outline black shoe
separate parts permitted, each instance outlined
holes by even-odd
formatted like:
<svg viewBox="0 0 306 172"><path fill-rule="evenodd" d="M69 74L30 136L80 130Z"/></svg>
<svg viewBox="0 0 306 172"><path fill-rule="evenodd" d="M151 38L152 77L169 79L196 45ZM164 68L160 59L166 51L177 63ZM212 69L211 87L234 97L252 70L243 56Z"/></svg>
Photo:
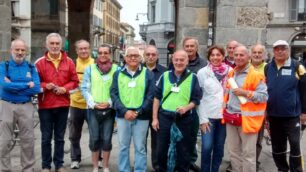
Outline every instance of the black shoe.
<svg viewBox="0 0 306 172"><path fill-rule="evenodd" d="M190 170L194 171L195 172L200 172L200 167L198 166L194 163L192 164L190 164Z"/></svg>

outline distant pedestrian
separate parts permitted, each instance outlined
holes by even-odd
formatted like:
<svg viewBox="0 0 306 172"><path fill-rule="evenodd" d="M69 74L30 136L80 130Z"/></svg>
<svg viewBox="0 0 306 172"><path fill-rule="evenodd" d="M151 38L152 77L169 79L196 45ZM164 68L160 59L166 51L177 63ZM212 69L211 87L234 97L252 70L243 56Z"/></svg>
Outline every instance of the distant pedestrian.
<svg viewBox="0 0 306 172"><path fill-rule="evenodd" d="M80 168L81 156L81 151L80 142L82 133L82 129L83 125L86 120L87 109L87 105L85 100L81 93L80 88L80 83L78 88L75 90L73 92L70 96L70 101L69 134L69 138L71 146L70 145L71 169L78 169ZM77 55L76 62L76 72L79 80L82 82L85 69L85 68L94 63L94 59L90 56L91 49L90 51L90 45L88 41L84 40L80 40L75 43L76 52L78 56Z"/></svg>
<svg viewBox="0 0 306 172"><path fill-rule="evenodd" d="M38 73L34 65L25 60L28 48L25 42L21 39L17 39L12 41L10 50L11 54L10 59L0 64L0 98L1 96L0 105L0 153L0 172L9 171L14 171L11 166L10 147L13 138L13 133L17 124L19 131L18 136L20 139L20 155L22 171L25 172L33 172L35 163L34 150L34 127L33 118L34 108L30 98L40 92L40 85Z"/></svg>
<svg viewBox="0 0 306 172"><path fill-rule="evenodd" d="M48 50L44 55L36 61L36 65L40 78L42 93L38 95L38 100L39 110L38 110L40 122L41 138L42 172L51 172L51 164L53 160L56 172L67 172L63 166L64 164L64 137L66 129L68 115L70 103L70 98L69 91L70 91L78 87L79 82L74 63L67 55L65 52L61 51L62 43L62 37L57 33L50 33L46 38L46 47ZM54 153L52 153L52 138L54 138Z"/></svg>

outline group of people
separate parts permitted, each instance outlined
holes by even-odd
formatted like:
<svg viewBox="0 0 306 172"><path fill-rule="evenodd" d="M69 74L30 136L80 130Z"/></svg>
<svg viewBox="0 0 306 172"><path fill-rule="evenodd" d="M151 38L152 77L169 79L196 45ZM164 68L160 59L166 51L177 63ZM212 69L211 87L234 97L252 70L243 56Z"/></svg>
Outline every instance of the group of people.
<svg viewBox="0 0 306 172"><path fill-rule="evenodd" d="M77 55L75 62L62 51L62 37L56 33L51 33L46 38L47 52L33 64L25 60L28 48L23 40L17 39L11 42L11 59L0 64L0 163L1 171L12 171L9 147L15 123L20 128L21 152L21 166L23 172L33 172L35 162L34 151L33 106L30 98L38 93L38 101L41 136L41 161L42 172L50 172L52 161L56 172L65 172L64 163L64 137L68 120L69 132L71 165L71 169L79 169L82 158L80 145L83 123L87 122L89 130L89 148L92 153L93 172L98 172L101 159L103 156L103 172L110 172L109 164L112 147L112 134L116 123L118 131L119 150L118 161L118 172L131 171L130 160L130 146L132 139L134 146L134 171L141 172L147 171L147 136L150 127L152 168L159 172L173 171L186 172L190 170L205 172L218 172L221 164L226 140L230 159L229 171L242 172L255 172L259 166L258 158L260 154L265 121L269 121L272 146L272 154L278 171L290 171L299 172L303 171L300 143L300 123L306 121L306 77L303 65L291 58L289 44L283 40L276 41L273 45L274 58L269 64L265 63L266 48L260 44L253 45L249 51L247 47L235 41L230 41L225 48L216 44L207 49L207 60L198 54L199 43L195 38L187 37L182 41L183 49L175 51L168 69L158 64L158 49L152 45L147 46L142 55L137 47L127 47L124 57L124 66L119 66L112 62L111 47L104 45L98 46L98 57L94 60L90 54L90 43L85 40L80 40L75 43ZM202 134L201 159L201 169L195 165L197 154L196 145L198 129ZM290 147L289 164L286 159L288 139ZM52 138L55 144L52 150Z"/></svg>

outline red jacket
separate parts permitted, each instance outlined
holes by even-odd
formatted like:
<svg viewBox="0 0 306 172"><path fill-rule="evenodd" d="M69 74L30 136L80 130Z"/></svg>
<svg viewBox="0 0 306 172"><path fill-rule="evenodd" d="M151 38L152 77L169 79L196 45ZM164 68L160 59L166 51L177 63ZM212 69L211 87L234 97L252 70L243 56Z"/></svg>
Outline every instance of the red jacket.
<svg viewBox="0 0 306 172"><path fill-rule="evenodd" d="M39 104L39 109L45 109L61 107L69 107L70 103L69 91L74 89L78 87L79 81L76 72L75 66L72 60L68 57L66 53L62 52L62 58L59 64L59 66L57 70L53 63L47 59L47 53L42 57L37 60L35 64L39 75L41 84L42 92L38 96ZM61 95L57 95L52 91L46 89L46 83L53 83L58 86L65 87L67 92Z"/></svg>

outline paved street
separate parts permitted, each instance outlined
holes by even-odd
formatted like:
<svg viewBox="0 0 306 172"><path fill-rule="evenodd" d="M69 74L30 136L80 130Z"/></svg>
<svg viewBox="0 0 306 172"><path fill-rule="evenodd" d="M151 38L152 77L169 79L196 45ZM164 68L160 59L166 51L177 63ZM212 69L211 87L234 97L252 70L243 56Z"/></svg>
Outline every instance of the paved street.
<svg viewBox="0 0 306 172"><path fill-rule="evenodd" d="M91 159L91 154L88 147L88 138L89 138L87 125L85 125L83 130L83 134L81 142L82 149L83 153L82 157L81 168L78 170L70 170L70 153L65 154L65 166L68 171L75 172L92 172ZM273 172L277 171L272 158L271 151L271 146L266 145L264 139L263 150L260 159L262 166L264 172ZM36 165L35 172L41 172L41 157L40 136L39 125L35 130L35 143ZM118 170L117 166L118 154L118 140L116 132L113 136L113 149L111 154L110 169L113 172L117 172ZM13 169L17 172L21 171L19 157L19 148L18 143L12 152L12 161ZM227 166L229 162L228 156L226 151L221 167L220 171L223 172ZM301 143L304 157L306 157L306 135L305 133ZM66 138L66 143L65 150L69 150L69 141L67 136ZM151 171L151 165L150 158L148 158L148 171ZM148 157L150 157L150 149L148 149ZM150 144L150 138L147 143ZM197 164L200 164L199 159ZM132 149L131 152L135 152ZM131 157L131 158L133 162L133 157ZM200 142L199 145L200 147ZM200 154L200 149L199 152Z"/></svg>

